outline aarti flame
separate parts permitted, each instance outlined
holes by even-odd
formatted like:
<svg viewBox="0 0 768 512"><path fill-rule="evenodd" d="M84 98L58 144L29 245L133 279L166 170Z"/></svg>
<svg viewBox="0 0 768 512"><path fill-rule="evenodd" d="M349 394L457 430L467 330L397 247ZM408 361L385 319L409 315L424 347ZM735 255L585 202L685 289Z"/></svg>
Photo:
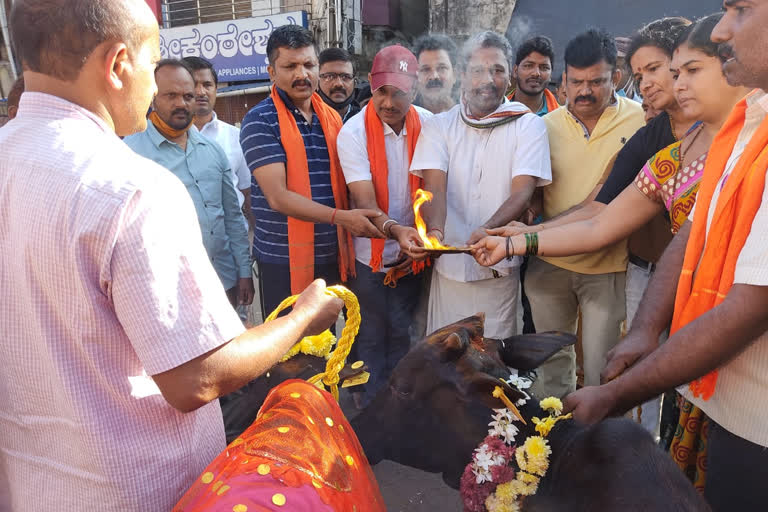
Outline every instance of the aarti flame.
<svg viewBox="0 0 768 512"><path fill-rule="evenodd" d="M433 197L432 193L422 189L417 189L413 206L414 210L416 228L423 243L425 249L439 249L446 250L456 249L453 247L443 245L437 237L432 236L428 236L427 232L426 225L420 213L421 206L426 202L430 202Z"/></svg>

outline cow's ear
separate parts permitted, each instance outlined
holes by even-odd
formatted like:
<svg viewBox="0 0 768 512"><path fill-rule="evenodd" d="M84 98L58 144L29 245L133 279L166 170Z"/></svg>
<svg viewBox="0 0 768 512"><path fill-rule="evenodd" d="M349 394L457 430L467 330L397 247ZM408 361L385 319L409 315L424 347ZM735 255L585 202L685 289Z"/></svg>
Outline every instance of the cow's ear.
<svg viewBox="0 0 768 512"><path fill-rule="evenodd" d="M504 381L485 373L479 372L470 380L468 390L473 396L475 396L488 407L492 409L504 408L505 406L501 399L493 396L494 389L498 386L502 389L507 397L514 403L523 398L527 398L525 394L518 390L510 386Z"/></svg>
<svg viewBox="0 0 768 512"><path fill-rule="evenodd" d="M454 360L459 358L466 352L471 340L470 333L464 328L453 329L450 333L438 332L433 334L427 338L427 342L438 349L443 360Z"/></svg>
<svg viewBox="0 0 768 512"><path fill-rule="evenodd" d="M503 340L502 345L499 349L502 361L508 366L518 370L527 371L535 369L561 349L577 342L577 337L569 333L559 332L552 332L517 335Z"/></svg>

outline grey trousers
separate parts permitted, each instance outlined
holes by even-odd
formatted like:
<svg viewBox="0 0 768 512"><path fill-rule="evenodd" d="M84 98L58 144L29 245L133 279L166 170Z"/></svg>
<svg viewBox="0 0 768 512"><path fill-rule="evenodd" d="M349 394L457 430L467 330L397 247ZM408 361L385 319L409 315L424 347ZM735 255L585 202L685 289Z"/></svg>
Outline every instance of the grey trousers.
<svg viewBox="0 0 768 512"><path fill-rule="evenodd" d="M579 315L581 311L584 382L586 386L599 385L601 372L604 367L606 353L619 341L621 324L626 318L625 295L625 272L589 275L573 272L550 264L537 258L531 258L526 276L526 290L531 306L534 323L538 332L553 331L562 331L576 334ZM532 388L533 394L538 397L556 396L562 397L576 390L576 358L575 347L571 346L557 353L539 367L537 380Z"/></svg>

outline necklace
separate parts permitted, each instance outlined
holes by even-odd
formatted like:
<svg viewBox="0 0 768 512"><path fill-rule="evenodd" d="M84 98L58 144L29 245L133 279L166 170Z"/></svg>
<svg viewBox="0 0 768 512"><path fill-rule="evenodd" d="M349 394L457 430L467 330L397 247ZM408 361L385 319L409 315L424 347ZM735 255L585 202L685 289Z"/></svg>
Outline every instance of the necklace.
<svg viewBox="0 0 768 512"><path fill-rule="evenodd" d="M669 120L670 127L674 140L679 140L675 130L673 121L671 116L668 116Z"/></svg>
<svg viewBox="0 0 768 512"><path fill-rule="evenodd" d="M700 133L703 131L703 123L700 123L692 132L687 133L680 145L680 168L684 170L685 160L685 156L688 150L692 147ZM688 135L692 135L690 142L684 149L683 145Z"/></svg>

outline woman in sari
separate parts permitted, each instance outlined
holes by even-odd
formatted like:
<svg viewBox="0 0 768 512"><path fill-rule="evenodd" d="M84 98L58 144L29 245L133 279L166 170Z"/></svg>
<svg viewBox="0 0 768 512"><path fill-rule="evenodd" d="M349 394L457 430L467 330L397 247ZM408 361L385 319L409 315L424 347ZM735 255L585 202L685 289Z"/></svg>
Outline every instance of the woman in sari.
<svg viewBox="0 0 768 512"><path fill-rule="evenodd" d="M717 45L710 40L711 33L722 14L714 14L700 20L685 29L677 41L671 64L675 77L675 97L685 115L698 121L681 140L672 144L655 154L635 177L634 186L629 187L591 219L551 228L530 227L537 237L530 233L521 234L518 227L499 228L487 231L490 235L473 246L474 256L480 264L490 266L509 255L534 254L552 256L566 256L592 252L624 239L664 209L668 212L673 233L677 232L693 209L700 182L709 145L736 103L748 93L749 89L729 86L722 72L722 62L718 55ZM705 477L706 419L700 410L689 403L683 403L671 452L676 461L689 475L699 489L703 489ZM609 380L618 376L604 374L602 378Z"/></svg>

